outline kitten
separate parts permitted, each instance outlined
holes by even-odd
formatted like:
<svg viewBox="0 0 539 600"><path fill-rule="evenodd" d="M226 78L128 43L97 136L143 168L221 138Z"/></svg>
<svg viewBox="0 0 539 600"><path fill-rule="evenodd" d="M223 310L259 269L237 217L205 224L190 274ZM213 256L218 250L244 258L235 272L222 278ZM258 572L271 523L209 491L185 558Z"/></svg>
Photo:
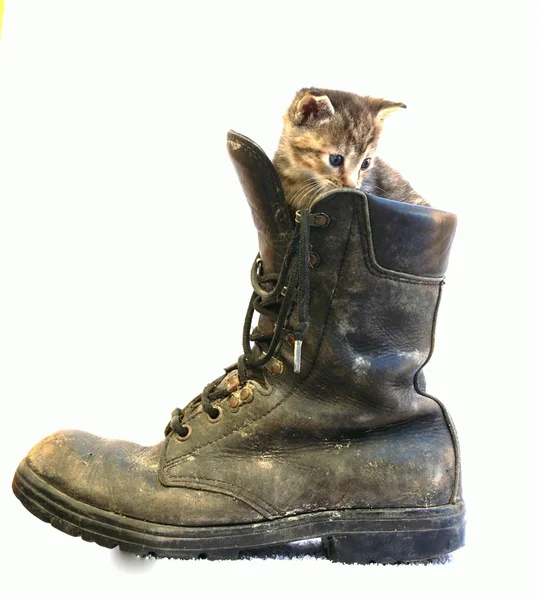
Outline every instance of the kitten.
<svg viewBox="0 0 539 600"><path fill-rule="evenodd" d="M407 107L401 103L339 91L314 88L304 88L297 93L291 105L283 117L284 127L273 162L281 178L286 200L294 209L309 208L325 193L334 188L351 187L379 196L403 202L429 206L426 202L399 173L379 158L375 158L376 148L385 118L393 112Z"/></svg>

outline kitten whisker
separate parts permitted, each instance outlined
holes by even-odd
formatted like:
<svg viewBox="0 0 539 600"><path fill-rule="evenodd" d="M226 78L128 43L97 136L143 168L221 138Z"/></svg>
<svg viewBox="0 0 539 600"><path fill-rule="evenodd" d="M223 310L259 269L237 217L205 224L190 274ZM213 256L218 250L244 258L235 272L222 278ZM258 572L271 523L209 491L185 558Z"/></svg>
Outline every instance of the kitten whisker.
<svg viewBox="0 0 539 600"><path fill-rule="evenodd" d="M317 185L317 184L316 180L309 180L305 186L300 187L298 191L293 195L292 199L296 198L299 194L304 192L307 189L313 186Z"/></svg>
<svg viewBox="0 0 539 600"><path fill-rule="evenodd" d="M317 188L318 190L318 186L314 186L314 187L307 189L303 194L297 201L297 205L301 207L302 206L304 201L307 197L311 197L315 195ZM312 202L308 203L311 204Z"/></svg>
<svg viewBox="0 0 539 600"><path fill-rule="evenodd" d="M301 187L294 195L289 203L293 205L301 206L302 203L306 196L313 193L317 190L320 185L318 181L314 180L310 180L307 184ZM300 195L302 196L298 199Z"/></svg>
<svg viewBox="0 0 539 600"><path fill-rule="evenodd" d="M387 194L388 192L388 191L374 184L370 183L369 186L370 188L375 189L382 194ZM361 189L360 187L359 189Z"/></svg>
<svg viewBox="0 0 539 600"><path fill-rule="evenodd" d="M323 183L319 182L316 188L312 191L312 201L308 204L310 204L310 206L319 200L321 196L323 196L329 189L329 187Z"/></svg>

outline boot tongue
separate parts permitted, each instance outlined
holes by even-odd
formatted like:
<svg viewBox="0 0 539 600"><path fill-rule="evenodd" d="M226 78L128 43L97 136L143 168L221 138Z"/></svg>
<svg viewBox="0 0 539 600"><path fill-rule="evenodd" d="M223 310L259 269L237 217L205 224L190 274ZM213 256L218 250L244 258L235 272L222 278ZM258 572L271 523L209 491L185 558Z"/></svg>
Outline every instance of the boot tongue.
<svg viewBox="0 0 539 600"><path fill-rule="evenodd" d="M252 212L254 223L258 233L260 255L262 260L265 274L279 273L287 248L293 227L279 177L269 158L260 147L248 138L230 130L227 137L228 151Z"/></svg>

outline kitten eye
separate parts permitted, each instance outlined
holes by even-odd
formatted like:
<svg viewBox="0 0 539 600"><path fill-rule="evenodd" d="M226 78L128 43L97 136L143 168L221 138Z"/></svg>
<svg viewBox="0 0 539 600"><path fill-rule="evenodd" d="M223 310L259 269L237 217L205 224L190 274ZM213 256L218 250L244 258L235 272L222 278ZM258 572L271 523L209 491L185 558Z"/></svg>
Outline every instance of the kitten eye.
<svg viewBox="0 0 539 600"><path fill-rule="evenodd" d="M361 165L361 170L367 170L371 163L371 158L367 158L365 159L364 159Z"/></svg>
<svg viewBox="0 0 539 600"><path fill-rule="evenodd" d="M331 166L337 167L342 165L344 161L344 157L341 155L335 154L331 154L329 157L329 162Z"/></svg>

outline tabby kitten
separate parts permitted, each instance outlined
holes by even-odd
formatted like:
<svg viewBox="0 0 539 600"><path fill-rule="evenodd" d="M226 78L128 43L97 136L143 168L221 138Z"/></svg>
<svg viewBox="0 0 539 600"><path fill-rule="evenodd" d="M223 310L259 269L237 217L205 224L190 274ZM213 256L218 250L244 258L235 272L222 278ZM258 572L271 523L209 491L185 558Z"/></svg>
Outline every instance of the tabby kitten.
<svg viewBox="0 0 539 600"><path fill-rule="evenodd" d="M384 120L391 112L407 107L401 103L339 91L314 88L303 88L297 93L291 105L283 117L284 127L273 162L281 178L286 200L294 209L309 208L325 193L335 188L349 187L402 202L429 206L426 202L399 173L379 158L375 158L376 149Z"/></svg>

